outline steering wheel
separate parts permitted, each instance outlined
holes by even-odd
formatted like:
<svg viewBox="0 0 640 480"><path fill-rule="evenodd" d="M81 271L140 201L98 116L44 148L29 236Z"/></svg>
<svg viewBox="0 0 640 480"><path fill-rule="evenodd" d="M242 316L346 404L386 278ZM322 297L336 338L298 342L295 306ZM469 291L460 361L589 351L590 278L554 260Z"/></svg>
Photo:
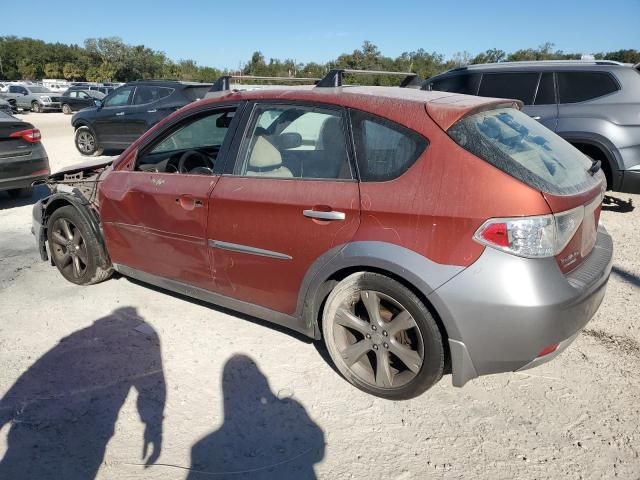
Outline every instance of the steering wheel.
<svg viewBox="0 0 640 480"><path fill-rule="evenodd" d="M200 166L209 168L213 170L213 163L207 156L200 152L196 150L190 150L183 153L180 158L178 162L178 171L181 173L189 173L193 166L189 168L188 162L194 161L198 164L194 165L198 167Z"/></svg>

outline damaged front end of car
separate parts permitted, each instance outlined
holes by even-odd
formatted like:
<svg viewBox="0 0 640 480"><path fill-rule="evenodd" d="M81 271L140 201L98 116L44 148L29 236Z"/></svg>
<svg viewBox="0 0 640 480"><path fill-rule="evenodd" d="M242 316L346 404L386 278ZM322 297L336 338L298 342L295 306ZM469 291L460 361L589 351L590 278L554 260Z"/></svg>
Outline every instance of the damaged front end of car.
<svg viewBox="0 0 640 480"><path fill-rule="evenodd" d="M99 240L103 239L99 218L98 187L100 183L112 170L113 160L106 161L102 160L83 163L67 167L51 175L40 183L46 184L50 190L50 194L37 202L33 208L33 217L32 232L35 236L41 258L45 261L50 260L47 250L47 234L48 222L53 212L62 207L71 206L79 212L91 227ZM104 252L98 263L105 266L109 264L109 260ZM107 251L102 247L101 252Z"/></svg>

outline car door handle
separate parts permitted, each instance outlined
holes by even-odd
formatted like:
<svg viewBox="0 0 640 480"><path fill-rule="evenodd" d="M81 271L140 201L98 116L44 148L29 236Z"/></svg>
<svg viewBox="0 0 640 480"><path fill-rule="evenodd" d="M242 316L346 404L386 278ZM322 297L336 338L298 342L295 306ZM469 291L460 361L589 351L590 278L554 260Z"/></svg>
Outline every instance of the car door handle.
<svg viewBox="0 0 640 480"><path fill-rule="evenodd" d="M303 210L303 215L309 218L325 220L334 221L340 221L345 220L346 216L344 212L334 211L323 211L311 209Z"/></svg>
<svg viewBox="0 0 640 480"><path fill-rule="evenodd" d="M182 196L175 199L176 203L180 205L184 210L192 210L195 208L203 207L203 202L187 195Z"/></svg>
<svg viewBox="0 0 640 480"><path fill-rule="evenodd" d="M119 112L114 115L118 116L122 116L125 115L125 112Z"/></svg>
<svg viewBox="0 0 640 480"><path fill-rule="evenodd" d="M147 113L156 113L157 111L157 109L153 109L151 110L147 110Z"/></svg>
<svg viewBox="0 0 640 480"><path fill-rule="evenodd" d="M541 120L541 116L532 116L531 118L537 121L540 121Z"/></svg>

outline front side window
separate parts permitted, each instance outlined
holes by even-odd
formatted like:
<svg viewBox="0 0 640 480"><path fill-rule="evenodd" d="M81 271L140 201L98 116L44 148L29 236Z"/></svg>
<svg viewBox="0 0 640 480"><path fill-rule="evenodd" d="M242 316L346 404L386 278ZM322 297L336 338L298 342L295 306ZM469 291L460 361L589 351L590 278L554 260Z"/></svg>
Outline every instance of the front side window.
<svg viewBox="0 0 640 480"><path fill-rule="evenodd" d="M235 114L235 108L229 108L196 115L160 137L151 148L137 160L136 170L166 173L174 173L212 175L221 147L228 134L231 122Z"/></svg>
<svg viewBox="0 0 640 480"><path fill-rule="evenodd" d="M428 89L431 90L456 93L472 95L476 95L478 91L478 87L481 75L479 74L459 74L436 80L430 83Z"/></svg>
<svg viewBox="0 0 640 480"><path fill-rule="evenodd" d="M619 88L616 82L609 74L602 72L557 72L558 87L561 104L576 103L594 99L617 91Z"/></svg>
<svg viewBox="0 0 640 480"><path fill-rule="evenodd" d="M411 167L425 150L428 144L427 140L419 134L400 125L373 115L356 110L350 111L356 150L356 160L361 181L388 181L399 177Z"/></svg>
<svg viewBox="0 0 640 480"><path fill-rule="evenodd" d="M530 105L532 103L539 77L539 73L535 72L527 73L487 73L483 75L478 94L479 96L503 98L512 98L520 100L526 105Z"/></svg>
<svg viewBox="0 0 640 480"><path fill-rule="evenodd" d="M105 107L125 106L129 104L129 99L133 90L133 87L123 87L115 91L113 95L108 98L105 103Z"/></svg>
<svg viewBox="0 0 640 480"><path fill-rule="evenodd" d="M237 168L237 175L277 178L332 179L353 179L348 158L345 137L344 120L341 111L321 107L303 106L278 106L256 105L243 144L244 145Z"/></svg>

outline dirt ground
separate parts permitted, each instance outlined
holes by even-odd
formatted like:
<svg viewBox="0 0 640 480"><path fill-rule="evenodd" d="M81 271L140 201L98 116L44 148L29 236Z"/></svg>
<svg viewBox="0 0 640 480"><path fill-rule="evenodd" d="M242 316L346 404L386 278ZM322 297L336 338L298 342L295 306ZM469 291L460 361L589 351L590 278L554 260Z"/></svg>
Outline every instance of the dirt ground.
<svg viewBox="0 0 640 480"><path fill-rule="evenodd" d="M511 373L475 379L460 390L452 387L448 376L427 393L411 401L395 403L371 397L353 388L332 369L312 342L267 324L157 290L122 277L92 287L79 287L64 281L55 268L39 260L30 230L32 200L15 201L0 193L0 459L0 479L93 478L106 479L292 478L355 479L470 478L567 478L571 479L640 478L640 208L624 212L614 208L603 212L603 221L616 242L614 269L603 305L583 334L557 360L526 373ZM69 116L54 113L24 115L41 130L53 170L83 160L74 148ZM616 198L630 199L640 207L640 197L620 194Z"/></svg>

